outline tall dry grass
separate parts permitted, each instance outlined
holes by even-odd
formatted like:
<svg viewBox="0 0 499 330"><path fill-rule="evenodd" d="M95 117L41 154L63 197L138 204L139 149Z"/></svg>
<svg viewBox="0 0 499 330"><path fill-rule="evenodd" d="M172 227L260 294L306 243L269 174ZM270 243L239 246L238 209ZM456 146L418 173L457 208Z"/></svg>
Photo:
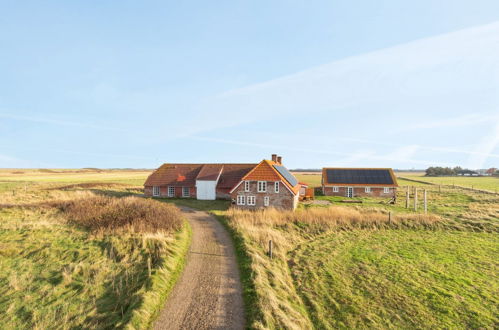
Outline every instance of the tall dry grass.
<svg viewBox="0 0 499 330"><path fill-rule="evenodd" d="M65 214L70 222L83 226L92 230L113 230L124 229L136 232L156 232L161 231L170 232L178 230L182 227L183 222L181 212L176 206L152 200L134 197L115 198L104 196L94 196L96 197L82 198L62 203L58 206Z"/></svg>
<svg viewBox="0 0 499 330"><path fill-rule="evenodd" d="M374 230L410 228L438 228L442 222L438 216L432 215L406 214L392 215L390 219L387 213L375 210L358 209L338 206L327 208L313 208L294 211L286 211L271 209L255 211L240 210L234 208L226 211L227 222L242 239L245 250L251 260L251 275L255 288L257 310L262 313L248 326L258 329L310 329L314 328L304 304L296 289L289 267L289 254L302 245L306 244L322 235L334 235L337 231L348 230ZM273 241L273 260L267 256L269 239Z"/></svg>

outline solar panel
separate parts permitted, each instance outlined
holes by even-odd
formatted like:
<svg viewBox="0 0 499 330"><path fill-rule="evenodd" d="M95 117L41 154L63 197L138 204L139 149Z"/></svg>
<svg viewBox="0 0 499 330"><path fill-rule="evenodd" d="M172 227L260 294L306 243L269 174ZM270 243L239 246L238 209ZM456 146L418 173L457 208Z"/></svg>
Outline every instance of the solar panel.
<svg viewBox="0 0 499 330"><path fill-rule="evenodd" d="M392 184L394 183L389 170L383 169L326 169L327 181L330 183L361 184Z"/></svg>
<svg viewBox="0 0 499 330"><path fill-rule="evenodd" d="M298 181L284 166L274 165L273 166L288 182L293 187L298 184Z"/></svg>

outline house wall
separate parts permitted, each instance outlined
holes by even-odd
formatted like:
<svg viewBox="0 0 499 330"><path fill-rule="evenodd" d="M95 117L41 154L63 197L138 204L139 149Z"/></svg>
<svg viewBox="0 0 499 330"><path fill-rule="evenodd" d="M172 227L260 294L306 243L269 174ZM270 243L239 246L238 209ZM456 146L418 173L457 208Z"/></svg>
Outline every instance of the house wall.
<svg viewBox="0 0 499 330"><path fill-rule="evenodd" d="M384 187L371 187L371 193L365 193L365 186L350 186L353 187L353 197L381 197L390 198L396 195L396 187L390 187L390 193L384 193ZM347 186L339 186L339 192L333 192L333 187L329 186L323 186L324 195L329 196L340 196L347 197Z"/></svg>
<svg viewBox="0 0 499 330"><path fill-rule="evenodd" d="M166 186L160 186L160 196L157 196L163 198L168 198L168 187ZM153 187L151 186L145 186L144 189L144 195L148 197L153 197L152 193L153 191ZM181 198L183 197L182 192L182 187L175 187L175 198ZM188 198L196 198L196 187L189 187L189 191L190 195Z"/></svg>
<svg viewBox="0 0 499 330"><path fill-rule="evenodd" d="M264 208L264 197L269 196L269 207L293 210L297 207L299 195L294 196L284 185L284 183L280 182L279 193L274 193L274 181L267 181L267 192L257 192L257 181L250 181L250 192L245 192L244 182L237 187L231 194L231 198L233 201L233 207L245 209L251 209ZM236 205L238 195L242 195L246 196L246 205ZM256 196L256 205L252 206L247 204L247 196Z"/></svg>

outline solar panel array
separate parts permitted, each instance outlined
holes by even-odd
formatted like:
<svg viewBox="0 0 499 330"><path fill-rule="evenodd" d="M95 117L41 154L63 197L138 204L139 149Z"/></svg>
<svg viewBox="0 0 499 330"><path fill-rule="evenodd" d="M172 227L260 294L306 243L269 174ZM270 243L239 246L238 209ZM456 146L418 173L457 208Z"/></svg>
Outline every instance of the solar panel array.
<svg viewBox="0 0 499 330"><path fill-rule="evenodd" d="M385 169L326 169L327 179L328 183L360 184L392 184L394 183L389 170Z"/></svg>
<svg viewBox="0 0 499 330"><path fill-rule="evenodd" d="M298 181L284 166L274 165L273 166L288 182L293 187L298 184Z"/></svg>

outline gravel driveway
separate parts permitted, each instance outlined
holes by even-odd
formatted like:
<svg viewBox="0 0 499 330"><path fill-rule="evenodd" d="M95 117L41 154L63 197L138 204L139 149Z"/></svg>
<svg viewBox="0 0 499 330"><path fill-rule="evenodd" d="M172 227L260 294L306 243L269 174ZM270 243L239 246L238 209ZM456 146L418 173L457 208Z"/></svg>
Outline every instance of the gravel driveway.
<svg viewBox="0 0 499 330"><path fill-rule="evenodd" d="M192 228L192 244L189 251L184 271L175 286L154 326L155 329L243 329L245 324L241 284L232 241L224 227L212 216L205 212L197 211L187 208L182 208Z"/></svg>

